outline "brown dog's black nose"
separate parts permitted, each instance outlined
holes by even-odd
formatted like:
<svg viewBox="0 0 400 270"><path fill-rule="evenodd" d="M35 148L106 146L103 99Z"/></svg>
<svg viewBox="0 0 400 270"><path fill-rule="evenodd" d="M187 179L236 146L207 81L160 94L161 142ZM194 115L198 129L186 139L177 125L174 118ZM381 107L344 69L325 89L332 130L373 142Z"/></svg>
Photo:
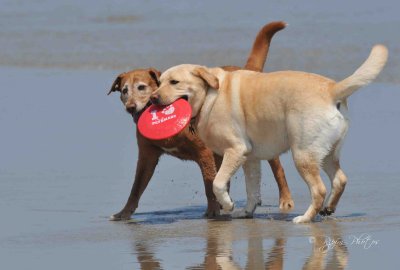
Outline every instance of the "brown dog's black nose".
<svg viewBox="0 0 400 270"><path fill-rule="evenodd" d="M153 95L152 95L150 99L151 103L156 104L154 105L158 105L160 104L159 97L159 96L155 94Z"/></svg>
<svg viewBox="0 0 400 270"><path fill-rule="evenodd" d="M127 107L126 110L128 113L132 114L132 115L136 113L136 107L134 106L129 106L131 107Z"/></svg>

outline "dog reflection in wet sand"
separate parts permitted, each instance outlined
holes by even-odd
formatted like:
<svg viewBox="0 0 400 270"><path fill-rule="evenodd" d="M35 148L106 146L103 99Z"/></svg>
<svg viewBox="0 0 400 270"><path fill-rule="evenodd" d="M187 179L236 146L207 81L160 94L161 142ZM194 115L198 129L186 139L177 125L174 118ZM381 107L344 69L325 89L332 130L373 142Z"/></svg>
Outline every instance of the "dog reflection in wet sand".
<svg viewBox="0 0 400 270"><path fill-rule="evenodd" d="M220 206L216 199L212 189L212 184L221 163L221 157L217 156L208 148L204 144L197 135L189 131L188 127L177 135L171 138L163 140L151 140L144 137L138 132L136 132L139 153L134 182L130 195L125 205L121 211L111 216L110 220L125 220L129 219L138 206L140 198L147 186L153 174L161 155L168 154L183 160L188 160L195 161L200 167L203 178L208 205L207 203L206 217L213 217L219 214ZM140 69L120 74L115 80L109 93L120 92L120 98L127 112L131 114L136 124L142 112L150 105L150 97L153 92L159 85L159 80L160 72L155 69L152 68L148 69ZM247 62L245 69L257 71L262 71L267 57L271 39L275 33L284 28L286 24L282 22L274 22L264 26L259 32L254 42L253 47ZM293 209L294 205L285 177L285 174L280 162L279 157L275 157L268 160L279 188L279 208L283 211L289 211ZM240 67L230 66L225 66L224 70L236 70ZM261 203L260 193L257 196L257 203Z"/></svg>
<svg viewBox="0 0 400 270"><path fill-rule="evenodd" d="M348 263L348 259L349 255L347 247L345 243L339 226L334 222L326 226L322 226L322 224L310 224L311 234L309 240L312 245L312 252L304 264L303 269L311 270L315 269L345 269ZM331 254L329 261L326 261L328 254ZM333 240L336 244L330 244ZM328 227L328 233L325 231Z"/></svg>
<svg viewBox="0 0 400 270"><path fill-rule="evenodd" d="M235 262L235 258L233 254L234 242L240 240L234 230L241 230L231 222L222 222L219 224L209 224L206 252L203 264L193 267L185 268L190 270L201 269L220 269L224 270L249 269L257 269L280 270L284 269L285 261L285 251L287 239L284 226L274 233L278 235L274 239L273 244L266 252L263 242L271 237L265 238L259 224L252 223L247 226L247 234L242 239L247 239L247 253L246 264L244 268ZM349 255L345 244L326 249L326 239L342 239L340 228L335 222L327 226L320 224L309 224L312 239L311 254L306 258L302 269L312 270L319 269L344 269L347 265ZM266 258L264 254L267 254Z"/></svg>
<svg viewBox="0 0 400 270"><path fill-rule="evenodd" d="M195 267L189 268L188 269L226 269L242 269L238 263L236 263L233 254L233 245L236 240L237 235L234 230L241 230L235 226L233 222L219 222L219 224L209 224L209 228L205 258L204 263L199 268ZM284 247L286 240L283 233L274 240L274 244L268 252L267 260L264 257L263 238L259 226L252 224L247 227L247 234L242 238L247 239L247 256L245 269L283 269Z"/></svg>
<svg viewBox="0 0 400 270"><path fill-rule="evenodd" d="M184 254L177 255L180 260L175 262L180 265L179 269L220 269L224 270L239 269L269 269L273 270L286 269L292 264L293 257L288 257L287 254L303 254L302 269L345 269L348 263L349 255L347 244L344 240L340 224L333 220L323 222L304 224L307 234L301 232L295 237L296 232L286 221L276 220L268 221L268 226L265 226L265 220L247 220L243 221L221 220L210 220L200 226L198 231L193 233L193 222L179 228L181 232L177 236L175 226L162 226L156 231L136 227L141 225L137 224L132 227L133 252L141 269L149 270L164 269L161 258L170 254L164 252L167 244L170 251L171 246L167 243L189 243L189 245L184 244L179 248L187 248L189 253L195 251L195 255L202 249L202 258L194 258L199 264L188 263ZM204 239L204 246L192 245L191 237ZM288 239L293 239L297 245L287 245ZM194 241L199 244L203 241ZM193 258L192 254L187 258Z"/></svg>

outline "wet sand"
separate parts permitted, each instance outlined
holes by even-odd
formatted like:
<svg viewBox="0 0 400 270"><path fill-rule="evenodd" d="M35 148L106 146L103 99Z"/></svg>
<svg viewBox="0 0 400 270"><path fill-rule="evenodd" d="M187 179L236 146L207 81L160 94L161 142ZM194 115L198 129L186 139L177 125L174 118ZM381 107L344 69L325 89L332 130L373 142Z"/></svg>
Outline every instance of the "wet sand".
<svg viewBox="0 0 400 270"><path fill-rule="evenodd" d="M0 210L2 214L0 236L0 264L2 269L95 269L218 269L308 269L374 269L397 265L398 244L400 240L399 156L400 146L397 142L400 134L399 36L396 29L400 26L395 1L365 2L358 9L353 2L348 10L342 7L322 6L315 1L302 5L260 4L262 9L228 6L225 13L207 12L210 2L196 4L196 12L190 11L193 6L171 7L149 2L139 9L134 3L123 11L104 2L92 8L72 2L26 4L10 2L0 13L0 23L6 26L0 29L0 77ZM105 96L116 74L130 68L153 66L163 69L178 63L189 62L211 65L243 64L254 35L263 23L279 19L287 20L291 25L275 37L266 70L297 69L317 73L339 79L346 77L364 60L373 44L379 42L387 44L391 53L389 63L378 80L350 98L350 129L342 153L342 167L350 179L334 218L318 218L314 224L293 225L291 219L305 210L310 200L307 188L296 172L289 154L282 155L282 160L295 203L294 212L287 214L279 213L277 188L268 165L263 165L262 202L253 220L231 220L227 216L212 221L201 218L206 206L200 171L193 163L180 161L167 156L163 157L133 219L128 222L110 222L107 217L121 209L130 191L137 157L135 130L131 119L122 109L118 96ZM243 174L240 170L232 180L231 194L239 209L245 202ZM166 20L174 12L185 16ZM158 20L148 16L158 11Z"/></svg>

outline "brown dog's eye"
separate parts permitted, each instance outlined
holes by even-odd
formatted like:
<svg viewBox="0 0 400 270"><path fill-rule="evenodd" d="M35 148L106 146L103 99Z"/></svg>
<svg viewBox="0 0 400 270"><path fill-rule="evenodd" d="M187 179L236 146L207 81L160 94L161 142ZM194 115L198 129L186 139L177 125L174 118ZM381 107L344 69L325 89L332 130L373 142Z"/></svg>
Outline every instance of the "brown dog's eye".
<svg viewBox="0 0 400 270"><path fill-rule="evenodd" d="M179 81L175 80L170 80L170 84L175 85L179 83Z"/></svg>
<svg viewBox="0 0 400 270"><path fill-rule="evenodd" d="M128 90L129 89L125 86L122 90L123 95L124 94L127 94Z"/></svg>
<svg viewBox="0 0 400 270"><path fill-rule="evenodd" d="M139 85L138 87L138 91L139 89L141 91L146 89L146 85Z"/></svg>

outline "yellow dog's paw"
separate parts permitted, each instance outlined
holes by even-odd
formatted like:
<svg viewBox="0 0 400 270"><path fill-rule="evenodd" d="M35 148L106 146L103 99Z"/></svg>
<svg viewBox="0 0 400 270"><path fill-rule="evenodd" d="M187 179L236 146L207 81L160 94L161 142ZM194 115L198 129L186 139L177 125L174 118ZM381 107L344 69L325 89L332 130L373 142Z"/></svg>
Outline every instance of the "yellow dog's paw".
<svg viewBox="0 0 400 270"><path fill-rule="evenodd" d="M311 222L311 219L309 217L302 215L304 216L299 216L295 217L292 221L294 222L292 223L298 224L303 223L307 223Z"/></svg>
<svg viewBox="0 0 400 270"><path fill-rule="evenodd" d="M248 219L253 218L253 212L249 212L244 209L243 209L236 211L232 213L232 218L239 219Z"/></svg>
<svg viewBox="0 0 400 270"><path fill-rule="evenodd" d="M235 206L234 205L233 201L231 199L228 201L223 202L225 203L221 203L221 204L223 211L229 213L233 211Z"/></svg>

